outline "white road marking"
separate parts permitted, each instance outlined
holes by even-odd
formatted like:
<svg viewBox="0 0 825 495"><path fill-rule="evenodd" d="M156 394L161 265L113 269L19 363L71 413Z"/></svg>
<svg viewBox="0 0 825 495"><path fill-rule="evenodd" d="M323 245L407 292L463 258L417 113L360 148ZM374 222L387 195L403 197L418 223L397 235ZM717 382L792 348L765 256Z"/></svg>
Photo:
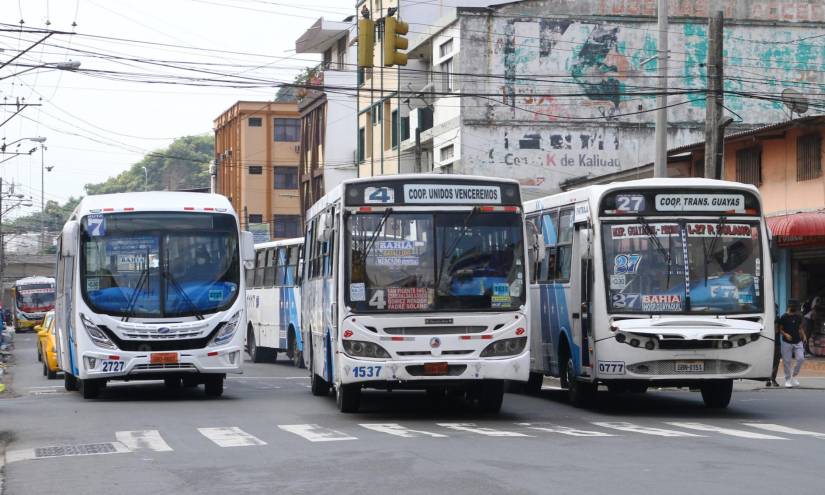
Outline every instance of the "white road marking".
<svg viewBox="0 0 825 495"><path fill-rule="evenodd" d="M425 437L426 436L436 438L446 438L446 435L419 430L411 429L396 423L380 423L378 424L360 424L360 426L375 431L405 438Z"/></svg>
<svg viewBox="0 0 825 495"><path fill-rule="evenodd" d="M150 450L158 452L174 451L165 441L157 430L142 430L140 431L117 431L115 436L117 440L132 450Z"/></svg>
<svg viewBox="0 0 825 495"><path fill-rule="evenodd" d="M488 436L499 437L530 437L531 435L515 432L483 427L479 427L474 423L436 423L440 426L457 431L464 431Z"/></svg>
<svg viewBox="0 0 825 495"><path fill-rule="evenodd" d="M42 448L30 448L17 450L7 451L5 455L5 460L6 464L27 460L74 456L104 455L109 454L128 453L132 452L129 448L120 442L111 442L112 451L96 451L83 453L79 452L63 453L59 455L54 455L39 457L36 452ZM77 446L58 446L56 447L46 447L42 449L53 449L58 448L67 450L72 449L77 450Z"/></svg>
<svg viewBox="0 0 825 495"><path fill-rule="evenodd" d="M786 440L786 438L743 430L721 427L702 423L690 422L666 422L668 424L682 428L708 432L717 433L742 438L766 440Z"/></svg>
<svg viewBox="0 0 825 495"><path fill-rule="evenodd" d="M679 431L659 428L642 426L627 422L592 422L594 425L617 430L635 433L666 437L701 437L704 435L698 435L690 433Z"/></svg>
<svg viewBox="0 0 825 495"><path fill-rule="evenodd" d="M612 434L603 432L588 430L584 430L558 425L535 426L531 423L517 423L517 425L529 428L534 430L552 433L557 433L571 436L584 437L610 437L617 436Z"/></svg>
<svg viewBox="0 0 825 495"><path fill-rule="evenodd" d="M777 433L781 433L791 435L797 435L812 436L812 437L825 439L825 433L797 429L776 424L762 423L742 423L747 426Z"/></svg>
<svg viewBox="0 0 825 495"><path fill-rule="evenodd" d="M355 440L358 438L336 430L325 428L315 424L299 424L295 425L277 425L280 429L300 436L312 442L325 442L334 441Z"/></svg>
<svg viewBox="0 0 825 495"><path fill-rule="evenodd" d="M198 428L199 432L214 443L221 447L231 447L254 446L266 445L266 443L256 437L245 432L237 427L215 427L211 428Z"/></svg>

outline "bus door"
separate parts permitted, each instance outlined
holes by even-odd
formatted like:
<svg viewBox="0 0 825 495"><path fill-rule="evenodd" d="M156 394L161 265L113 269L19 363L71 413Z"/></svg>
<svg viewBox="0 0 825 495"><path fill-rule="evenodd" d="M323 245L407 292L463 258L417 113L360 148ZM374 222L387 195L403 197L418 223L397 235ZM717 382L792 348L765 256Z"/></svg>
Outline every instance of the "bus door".
<svg viewBox="0 0 825 495"><path fill-rule="evenodd" d="M592 229L589 223L589 211L585 204L577 204L574 218L575 232L573 243L572 259L578 261L574 263L571 278L570 304L572 315L572 330L576 346L579 350L579 374L585 376L592 376L593 350L592 299L594 279L592 244Z"/></svg>

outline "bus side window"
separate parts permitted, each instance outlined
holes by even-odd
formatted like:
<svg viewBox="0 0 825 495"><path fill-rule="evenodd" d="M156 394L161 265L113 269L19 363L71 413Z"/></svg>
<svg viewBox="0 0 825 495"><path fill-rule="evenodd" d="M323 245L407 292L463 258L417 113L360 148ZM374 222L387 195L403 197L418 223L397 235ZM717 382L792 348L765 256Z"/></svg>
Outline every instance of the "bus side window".
<svg viewBox="0 0 825 495"><path fill-rule="evenodd" d="M275 285L280 286L285 286L287 268L286 247L279 247L276 254L277 260L277 265L275 273Z"/></svg>
<svg viewBox="0 0 825 495"><path fill-rule="evenodd" d="M275 248L269 248L266 252L266 267L264 273L263 287L273 287L275 284L275 278L277 258L276 257L277 252Z"/></svg>
<svg viewBox="0 0 825 495"><path fill-rule="evenodd" d="M254 284L255 267L253 264L253 267L245 270L245 273L246 283L248 287L252 287ZM256 262L257 260L257 251L256 253Z"/></svg>
<svg viewBox="0 0 825 495"><path fill-rule="evenodd" d="M261 287L263 282L264 271L266 259L265 258L266 250L262 249L257 252L256 257L255 271L255 275L253 283L253 287Z"/></svg>
<svg viewBox="0 0 825 495"><path fill-rule="evenodd" d="M530 263L529 270L530 283L535 283L537 280L537 274L540 270L542 265L541 261L535 261ZM527 222L533 225L538 235L542 235L540 217L537 215L527 218Z"/></svg>
<svg viewBox="0 0 825 495"><path fill-rule="evenodd" d="M557 228L558 222L558 210L554 210L542 215L542 222L541 230L544 237L546 254L537 278L539 282L545 282L554 280L556 268L556 246L558 238L558 232Z"/></svg>
<svg viewBox="0 0 825 495"><path fill-rule="evenodd" d="M329 212L333 219L333 226L332 231L329 236L328 240L324 242L323 271L323 276L328 279L332 273L334 249L338 225L334 207L333 207Z"/></svg>
<svg viewBox="0 0 825 495"><path fill-rule="evenodd" d="M559 233L557 241L556 254L556 271L554 276L556 280L566 282L570 279L571 264L572 258L573 227L574 212L573 208L565 208L560 211L559 220Z"/></svg>
<svg viewBox="0 0 825 495"><path fill-rule="evenodd" d="M287 264L285 271L284 286L297 286L297 272L299 255L300 245L295 245L293 246L289 246L286 250L286 256Z"/></svg>

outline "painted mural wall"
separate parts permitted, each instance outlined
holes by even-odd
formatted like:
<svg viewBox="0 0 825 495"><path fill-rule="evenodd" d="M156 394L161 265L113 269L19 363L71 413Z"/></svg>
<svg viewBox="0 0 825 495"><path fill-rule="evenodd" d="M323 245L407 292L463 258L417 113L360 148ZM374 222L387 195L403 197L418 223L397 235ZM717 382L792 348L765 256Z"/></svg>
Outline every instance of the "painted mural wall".
<svg viewBox="0 0 825 495"><path fill-rule="evenodd" d="M656 99L658 92L656 2L645 0L539 0L518 3L496 9L492 15L478 12L465 13L459 18L463 43L460 66L461 78L463 128L462 166L476 173L487 166L505 167L525 184L545 192L557 191L559 179L612 172L652 161ZM779 98L787 89L803 95L822 94L825 87L825 0L769 1L751 0L693 1L671 0L669 99L669 148L704 140L707 39L707 14L721 7L728 17L724 38L726 107L738 126L754 127L788 119L790 114ZM813 96L811 102L823 104L810 110L821 113L825 98Z"/></svg>

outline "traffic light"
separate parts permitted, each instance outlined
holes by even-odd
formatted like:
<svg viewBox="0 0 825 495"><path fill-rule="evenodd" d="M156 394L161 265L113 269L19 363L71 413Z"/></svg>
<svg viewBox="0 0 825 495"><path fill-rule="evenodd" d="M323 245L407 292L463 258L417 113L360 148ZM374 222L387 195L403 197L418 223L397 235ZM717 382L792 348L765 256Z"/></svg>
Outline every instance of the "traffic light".
<svg viewBox="0 0 825 495"><path fill-rule="evenodd" d="M401 36L407 34L409 30L408 23L398 20L395 17L389 16L384 19L384 40L383 63L386 66L401 65L406 65L408 60L407 54L399 51L408 49L408 39Z"/></svg>
<svg viewBox="0 0 825 495"><path fill-rule="evenodd" d="M365 67L370 68L374 66L374 38L375 22L367 18L363 18L358 21L358 67Z"/></svg>

